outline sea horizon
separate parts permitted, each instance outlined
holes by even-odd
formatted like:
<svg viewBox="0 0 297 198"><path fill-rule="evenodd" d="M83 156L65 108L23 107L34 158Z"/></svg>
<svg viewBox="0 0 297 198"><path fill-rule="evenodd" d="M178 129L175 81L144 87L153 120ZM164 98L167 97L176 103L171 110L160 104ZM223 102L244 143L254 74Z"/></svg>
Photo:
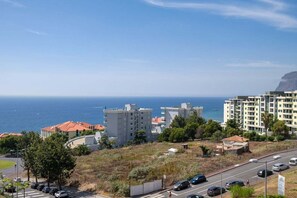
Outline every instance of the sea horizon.
<svg viewBox="0 0 297 198"><path fill-rule="evenodd" d="M162 116L160 107L171 106L178 106L183 102L189 102L194 106L203 106L204 110L202 116L206 119L212 119L221 122L223 121L223 105L225 100L230 97L191 97L179 96L175 97L171 96L160 96L156 97L152 96L147 97L141 96L135 97L129 96L116 97L106 96L102 97L96 96L61 96L57 97L51 96L0 96L0 133L9 132L34 131L40 132L41 128L54 125L68 121L76 121L87 122L91 124L103 124L103 109L108 108L123 108L125 104L136 104L138 107L149 108L153 109L152 117Z"/></svg>

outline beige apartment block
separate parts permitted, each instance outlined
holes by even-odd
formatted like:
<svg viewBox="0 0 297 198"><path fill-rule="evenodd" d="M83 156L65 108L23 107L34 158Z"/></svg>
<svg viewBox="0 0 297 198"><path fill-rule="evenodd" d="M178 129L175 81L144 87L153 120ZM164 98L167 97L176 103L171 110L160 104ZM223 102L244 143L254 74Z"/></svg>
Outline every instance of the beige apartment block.
<svg viewBox="0 0 297 198"><path fill-rule="evenodd" d="M224 106L224 125L230 119L235 119L237 123L239 123L242 129L249 131L253 131L251 130L262 132L264 131L264 125L261 116L265 111L267 111L274 116L274 117L284 121L291 131L297 131L297 90L293 91L279 92L273 91L257 96L238 96L234 98L225 101Z"/></svg>

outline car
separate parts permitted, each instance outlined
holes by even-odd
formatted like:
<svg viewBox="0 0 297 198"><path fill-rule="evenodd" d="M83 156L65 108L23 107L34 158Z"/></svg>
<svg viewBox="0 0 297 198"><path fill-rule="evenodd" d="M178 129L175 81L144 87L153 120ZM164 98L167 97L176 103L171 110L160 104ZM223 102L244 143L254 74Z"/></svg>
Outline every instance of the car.
<svg viewBox="0 0 297 198"><path fill-rule="evenodd" d="M190 195L189 195L185 198L204 198L204 196L196 194L192 194Z"/></svg>
<svg viewBox="0 0 297 198"><path fill-rule="evenodd" d="M190 180L190 183L193 184L198 184L204 182L206 182L207 181L205 176L203 174L199 174L197 175Z"/></svg>
<svg viewBox="0 0 297 198"><path fill-rule="evenodd" d="M56 191L55 196L57 198L64 198L69 197L68 193L65 191L62 190L57 192Z"/></svg>
<svg viewBox="0 0 297 198"><path fill-rule="evenodd" d="M54 195L55 195L55 193L59 191L57 187L51 187L49 193L49 194Z"/></svg>
<svg viewBox="0 0 297 198"><path fill-rule="evenodd" d="M174 184L173 189L174 190L176 191L188 188L190 187L190 182L186 180L181 180L183 181L180 181Z"/></svg>
<svg viewBox="0 0 297 198"><path fill-rule="evenodd" d="M289 162L289 165L294 166L296 166L297 164L297 158L291 158Z"/></svg>
<svg viewBox="0 0 297 198"><path fill-rule="evenodd" d="M39 184L37 188L36 189L40 191L42 191L45 186L44 184Z"/></svg>
<svg viewBox="0 0 297 198"><path fill-rule="evenodd" d="M34 182L31 184L31 188L33 189L37 189L37 188L39 184Z"/></svg>
<svg viewBox="0 0 297 198"><path fill-rule="evenodd" d="M18 178L14 178L14 182L21 182L22 181L20 177L16 177Z"/></svg>
<svg viewBox="0 0 297 198"><path fill-rule="evenodd" d="M216 186L211 186L213 187L208 188L207 193L207 195L211 197L214 196L220 195L222 192L222 194L226 192L225 188Z"/></svg>
<svg viewBox="0 0 297 198"><path fill-rule="evenodd" d="M232 180L234 181L230 181L226 183L225 188L228 190L232 188L232 187L237 185L240 186L244 186L245 185L243 181L239 180Z"/></svg>
<svg viewBox="0 0 297 198"><path fill-rule="evenodd" d="M7 188L5 188L5 192L12 193L16 192L16 187L15 186L11 186Z"/></svg>
<svg viewBox="0 0 297 198"><path fill-rule="evenodd" d="M289 166L283 163L277 163L272 166L272 170L277 172L285 170L289 168Z"/></svg>
<svg viewBox="0 0 297 198"><path fill-rule="evenodd" d="M47 187L47 186L43 188L42 191L42 192L47 193L49 193L50 189L50 187Z"/></svg>
<svg viewBox="0 0 297 198"><path fill-rule="evenodd" d="M265 169L260 169L257 173L258 176L261 177L265 177ZM267 176L269 176L273 174L274 173L270 170L267 170Z"/></svg>

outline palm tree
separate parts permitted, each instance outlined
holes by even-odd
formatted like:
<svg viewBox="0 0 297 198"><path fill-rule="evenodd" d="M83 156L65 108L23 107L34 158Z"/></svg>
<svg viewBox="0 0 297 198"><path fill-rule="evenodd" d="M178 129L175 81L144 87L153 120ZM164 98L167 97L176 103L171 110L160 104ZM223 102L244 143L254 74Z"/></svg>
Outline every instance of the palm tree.
<svg viewBox="0 0 297 198"><path fill-rule="evenodd" d="M268 128L270 123L273 118L273 115L269 113L267 112L269 111L265 111L263 114L262 112L261 119L264 125L265 130L266 142L267 140L267 136Z"/></svg>

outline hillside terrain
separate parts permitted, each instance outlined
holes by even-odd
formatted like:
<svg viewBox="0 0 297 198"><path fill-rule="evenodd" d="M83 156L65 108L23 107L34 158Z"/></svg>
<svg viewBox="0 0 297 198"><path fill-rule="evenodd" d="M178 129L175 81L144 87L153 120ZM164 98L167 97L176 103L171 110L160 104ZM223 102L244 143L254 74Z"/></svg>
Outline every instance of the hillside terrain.
<svg viewBox="0 0 297 198"><path fill-rule="evenodd" d="M282 77L281 81L276 89L276 91L290 91L297 90L297 71L293 71L295 72L291 72L286 74Z"/></svg>
<svg viewBox="0 0 297 198"><path fill-rule="evenodd" d="M189 149L185 150L183 148L182 143L151 143L135 146L126 147L118 149L96 151L87 156L82 156L77 159L77 165L74 172L69 180L69 184L78 186L80 190L84 190L95 191L103 193L111 193L119 195L123 195L130 185L161 178L166 174L166 187L179 180L188 178L198 173L208 174L233 165L248 161L250 159L270 153L297 147L296 141L290 141L267 143L267 150L265 142L250 142L251 153L247 153L241 156L233 155L228 155L206 158L202 158L202 153L199 145L205 145L210 148L215 148L215 143L204 141L196 141L192 142L188 142ZM180 151L175 155L165 155L169 148L176 148ZM135 173L143 177L135 179Z"/></svg>

